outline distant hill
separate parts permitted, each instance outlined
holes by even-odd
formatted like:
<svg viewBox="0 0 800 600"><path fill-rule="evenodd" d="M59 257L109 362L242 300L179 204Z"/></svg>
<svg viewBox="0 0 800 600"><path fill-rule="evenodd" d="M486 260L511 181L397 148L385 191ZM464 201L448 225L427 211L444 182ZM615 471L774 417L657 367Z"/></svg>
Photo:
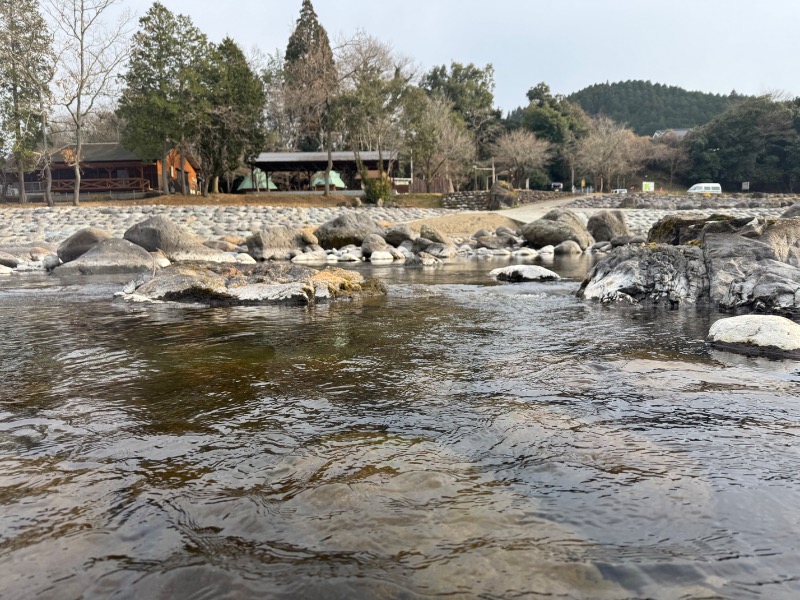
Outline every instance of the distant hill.
<svg viewBox="0 0 800 600"><path fill-rule="evenodd" d="M689 91L676 86L670 86L643 81L627 81L615 83L596 84L567 96L568 100L581 106L589 115L596 116L602 114L620 123L625 123L639 135L652 135L656 130L675 128L690 128L708 123L712 118L724 111L730 101L742 97L734 91L729 95L723 95Z"/></svg>

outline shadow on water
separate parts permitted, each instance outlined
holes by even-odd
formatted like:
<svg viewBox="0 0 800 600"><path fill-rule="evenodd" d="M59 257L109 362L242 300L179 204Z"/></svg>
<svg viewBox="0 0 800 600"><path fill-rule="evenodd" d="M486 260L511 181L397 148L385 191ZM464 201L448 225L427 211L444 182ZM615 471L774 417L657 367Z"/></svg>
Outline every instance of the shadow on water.
<svg viewBox="0 0 800 600"><path fill-rule="evenodd" d="M513 597L544 595L574 598L792 598L799 593L795 542L800 531L797 439L800 376L795 363L741 357L708 350L703 340L717 314L701 307L673 310L588 304L573 296L590 263L583 258L552 262L565 279L554 283L498 284L486 275L504 261L464 261L438 268L360 267L390 282L389 296L308 308L196 308L122 305L108 301L121 282L97 279L88 285L35 276L0 285L0 506L1 585L10 598L202 597L347 598Z"/></svg>

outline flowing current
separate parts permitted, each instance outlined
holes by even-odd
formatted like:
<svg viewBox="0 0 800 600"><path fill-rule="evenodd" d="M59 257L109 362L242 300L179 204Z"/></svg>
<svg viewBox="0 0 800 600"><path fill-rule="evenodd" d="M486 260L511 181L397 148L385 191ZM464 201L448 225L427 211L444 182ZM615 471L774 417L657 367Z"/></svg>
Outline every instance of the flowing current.
<svg viewBox="0 0 800 600"><path fill-rule="evenodd" d="M309 308L130 306L110 301L122 279L61 280L39 274L0 280L0 592L4 599L187 598L596 598L601 599L800 598L800 364L713 351L703 341L712 322L722 316L703 308L673 310L597 305L573 297L587 264L576 261L552 266L566 278L559 283L497 284L486 276L494 263L466 262L435 269L372 268L390 287L389 296Z"/></svg>

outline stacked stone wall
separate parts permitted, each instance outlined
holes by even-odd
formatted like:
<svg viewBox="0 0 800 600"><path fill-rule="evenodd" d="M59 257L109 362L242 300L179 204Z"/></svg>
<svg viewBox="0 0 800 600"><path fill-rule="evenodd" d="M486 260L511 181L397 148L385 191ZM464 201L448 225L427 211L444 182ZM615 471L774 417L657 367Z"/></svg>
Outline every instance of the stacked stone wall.
<svg viewBox="0 0 800 600"><path fill-rule="evenodd" d="M468 210L488 210L490 199L490 191L460 191L443 195L443 208L449 209ZM517 203L520 205L532 203L564 197L564 193L535 190L516 190L517 198Z"/></svg>

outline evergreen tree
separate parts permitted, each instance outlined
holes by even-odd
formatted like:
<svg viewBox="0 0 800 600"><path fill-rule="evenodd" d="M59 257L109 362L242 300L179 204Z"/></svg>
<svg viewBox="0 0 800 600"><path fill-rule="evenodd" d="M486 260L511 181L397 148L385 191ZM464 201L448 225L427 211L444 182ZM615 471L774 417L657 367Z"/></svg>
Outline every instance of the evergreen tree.
<svg viewBox="0 0 800 600"><path fill-rule="evenodd" d="M492 64L487 64L484 68L480 68L471 63L466 66L453 61L449 69L444 65L435 67L422 78L421 87L433 96L440 96L452 103L454 111L459 114L476 140L479 158L487 158L495 138L501 133L500 112L494 106L494 70Z"/></svg>
<svg viewBox="0 0 800 600"><path fill-rule="evenodd" d="M201 74L205 70L208 57L208 43L205 36L192 23L188 16L172 14L164 5L156 2L140 20L140 29L133 37L129 67L123 78L125 86L119 102L118 114L124 123L122 135L124 144L145 159L154 160L160 158L165 166L167 155L173 146L178 146L182 151L198 130L200 120L206 115L203 100L205 94ZM165 167L162 171L162 190L169 190L168 174Z"/></svg>
<svg viewBox="0 0 800 600"><path fill-rule="evenodd" d="M53 77L55 61L52 50L52 37L48 30L35 0L0 0L0 110L3 126L3 137L7 144L8 153L13 157L17 173L20 202L24 204L27 200L24 182L24 174L35 166L36 160L35 154L37 141L46 142L46 120L49 109L49 95L48 86ZM48 154L45 150L45 170L49 173ZM52 202L47 194L48 203Z"/></svg>
<svg viewBox="0 0 800 600"><path fill-rule="evenodd" d="M289 39L285 56L284 72L287 94L287 107L298 128L297 143L298 148L304 150L317 150L324 145L324 136L332 102L336 94L338 77L332 51L327 33L319 21L310 0L303 0L301 11L295 27Z"/></svg>
<svg viewBox="0 0 800 600"><path fill-rule="evenodd" d="M210 182L214 193L218 192L218 179L227 175L229 190L233 174L263 149L266 139L262 116L266 102L263 83L252 70L240 48L229 37L212 51L206 78L207 88L207 118L200 123L194 147L197 155L201 159L206 177L203 193L207 193Z"/></svg>

